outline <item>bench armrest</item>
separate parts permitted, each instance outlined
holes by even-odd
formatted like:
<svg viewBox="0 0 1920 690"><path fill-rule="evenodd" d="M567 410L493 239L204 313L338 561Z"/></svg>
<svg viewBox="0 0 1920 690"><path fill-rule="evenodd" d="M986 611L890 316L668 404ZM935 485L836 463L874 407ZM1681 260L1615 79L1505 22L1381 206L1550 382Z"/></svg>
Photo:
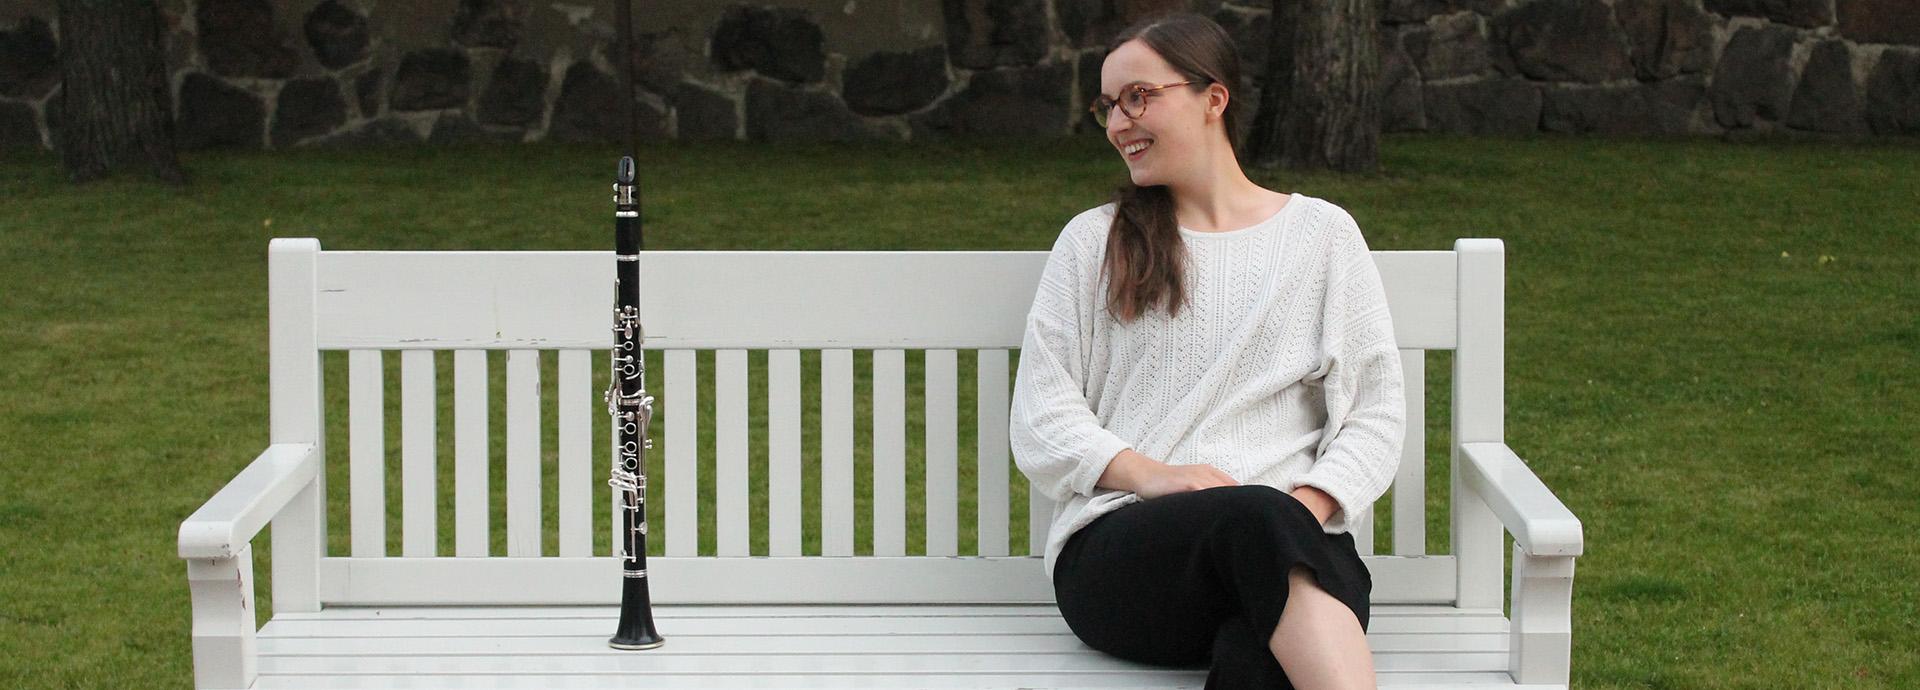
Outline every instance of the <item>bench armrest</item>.
<svg viewBox="0 0 1920 690"><path fill-rule="evenodd" d="M1501 442L1462 443L1461 480L1471 492L1478 496L1514 538L1511 613L1508 672L1518 684L1565 687L1570 678L1571 642L1571 602L1574 561L1583 551L1582 524L1509 447Z"/></svg>
<svg viewBox="0 0 1920 690"><path fill-rule="evenodd" d="M1583 551L1582 524L1522 460L1505 443L1495 442L1463 443L1464 477L1470 489L1480 496L1513 536L1517 544L1528 553L1541 556L1579 556Z"/></svg>
<svg viewBox="0 0 1920 690"><path fill-rule="evenodd" d="M184 559L201 558L229 558L240 552L279 511L305 486L316 479L320 463L313 444L272 444L211 498L182 523L178 537L179 556Z"/></svg>

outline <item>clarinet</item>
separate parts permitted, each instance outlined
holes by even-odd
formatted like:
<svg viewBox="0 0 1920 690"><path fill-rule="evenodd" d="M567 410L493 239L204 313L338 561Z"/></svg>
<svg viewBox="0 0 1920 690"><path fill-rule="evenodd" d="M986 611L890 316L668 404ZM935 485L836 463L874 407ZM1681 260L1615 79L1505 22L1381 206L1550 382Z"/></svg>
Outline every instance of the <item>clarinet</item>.
<svg viewBox="0 0 1920 690"><path fill-rule="evenodd" d="M625 535L621 614L616 632L608 643L612 648L626 650L652 649L665 644L654 625L646 567L647 531L645 507L646 467L643 451L651 449L650 428L653 398L644 391L645 366L641 348L643 333L639 313L638 270L641 222L635 186L635 162L630 155L620 158L615 185L615 223L616 269L614 333L617 339L611 354L611 381L604 397L619 437L609 484L622 492Z"/></svg>

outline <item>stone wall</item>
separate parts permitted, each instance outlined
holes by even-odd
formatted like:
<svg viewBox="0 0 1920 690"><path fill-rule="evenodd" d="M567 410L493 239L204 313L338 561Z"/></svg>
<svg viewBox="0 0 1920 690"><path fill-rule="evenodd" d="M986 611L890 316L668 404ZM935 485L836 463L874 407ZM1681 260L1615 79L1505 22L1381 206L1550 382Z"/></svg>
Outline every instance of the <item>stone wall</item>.
<svg viewBox="0 0 1920 690"><path fill-rule="evenodd" d="M1509 134L1537 132L1742 134L1803 132L1842 135L1920 134L1920 1L1889 0L1382 0L1383 121L1387 130ZM772 4L643 0L635 2L639 126L645 139L893 140L989 136L1061 136L1095 129L1084 108L1096 88L1106 39L1138 17L1176 9L1207 13L1229 29L1240 47L1248 82L1237 96L1256 103L1268 42L1268 3L1262 0L785 0ZM256 148L386 142L484 140L508 142L619 140L625 126L611 0L160 0L180 146ZM0 143L49 146L59 122L58 23L52 0L13 0L0 9Z"/></svg>

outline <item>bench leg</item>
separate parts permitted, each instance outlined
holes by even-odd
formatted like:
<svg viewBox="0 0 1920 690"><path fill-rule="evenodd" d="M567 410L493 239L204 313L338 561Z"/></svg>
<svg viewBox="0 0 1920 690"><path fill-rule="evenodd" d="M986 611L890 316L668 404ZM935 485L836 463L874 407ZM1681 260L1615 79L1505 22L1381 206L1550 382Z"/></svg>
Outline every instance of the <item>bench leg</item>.
<svg viewBox="0 0 1920 690"><path fill-rule="evenodd" d="M1535 556L1527 553L1516 543L1513 552L1509 671L1516 683L1566 685L1570 683L1571 610L1574 556Z"/></svg>
<svg viewBox="0 0 1920 690"><path fill-rule="evenodd" d="M251 687L257 675L257 653L251 545L239 548L234 556L223 558L187 558L192 610L192 640L195 687L202 689L243 689Z"/></svg>

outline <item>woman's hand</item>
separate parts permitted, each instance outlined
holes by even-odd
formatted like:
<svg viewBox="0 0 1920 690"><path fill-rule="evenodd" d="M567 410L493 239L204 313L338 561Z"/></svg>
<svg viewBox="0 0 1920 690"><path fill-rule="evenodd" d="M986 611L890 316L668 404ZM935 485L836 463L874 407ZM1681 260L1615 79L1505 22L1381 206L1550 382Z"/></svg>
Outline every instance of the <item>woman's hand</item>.
<svg viewBox="0 0 1920 690"><path fill-rule="evenodd" d="M1215 466L1203 464L1174 466L1158 463L1158 467L1146 472L1134 491L1143 501L1166 495L1223 486L1238 486L1239 482Z"/></svg>
<svg viewBox="0 0 1920 690"><path fill-rule="evenodd" d="M1223 486L1237 486L1240 482L1210 464L1172 466L1130 449L1121 450L1111 461L1095 486L1131 491L1144 500L1171 494Z"/></svg>
<svg viewBox="0 0 1920 690"><path fill-rule="evenodd" d="M1316 487L1305 485L1299 485L1290 495L1307 507L1319 523L1323 525L1330 519L1331 515L1339 509L1339 504L1331 495Z"/></svg>

